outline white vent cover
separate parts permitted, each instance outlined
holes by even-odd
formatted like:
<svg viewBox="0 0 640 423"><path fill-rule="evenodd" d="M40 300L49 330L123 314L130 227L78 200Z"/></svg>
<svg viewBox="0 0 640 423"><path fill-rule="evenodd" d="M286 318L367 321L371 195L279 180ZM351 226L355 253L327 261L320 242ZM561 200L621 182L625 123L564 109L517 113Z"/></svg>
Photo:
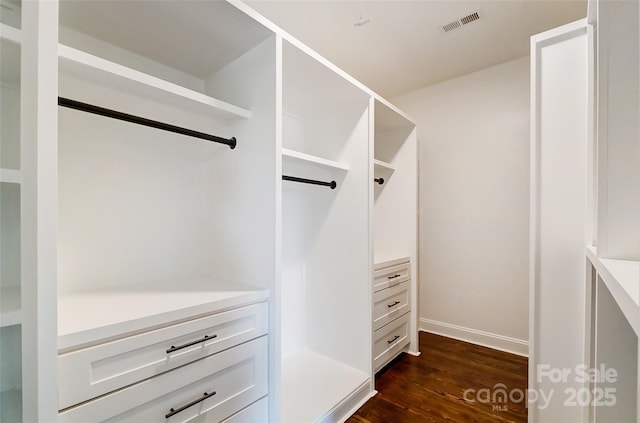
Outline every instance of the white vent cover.
<svg viewBox="0 0 640 423"><path fill-rule="evenodd" d="M449 32L459 28L463 26L463 25L467 25L480 19L479 11L478 13L477 11L453 21L442 26L443 32Z"/></svg>

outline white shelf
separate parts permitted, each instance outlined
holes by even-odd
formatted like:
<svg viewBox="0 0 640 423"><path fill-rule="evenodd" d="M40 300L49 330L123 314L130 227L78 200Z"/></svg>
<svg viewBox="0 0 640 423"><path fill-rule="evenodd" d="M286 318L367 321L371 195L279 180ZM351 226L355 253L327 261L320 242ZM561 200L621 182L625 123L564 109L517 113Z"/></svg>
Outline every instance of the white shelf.
<svg viewBox="0 0 640 423"><path fill-rule="evenodd" d="M322 158L304 153L292 150L286 148L282 148L282 154L283 160L288 160L292 162L295 162L329 170L346 172L350 169L346 164Z"/></svg>
<svg viewBox="0 0 640 423"><path fill-rule="evenodd" d="M251 112L247 110L211 97L201 93L124 66L67 46L59 45L58 50L60 71L99 83L100 85L112 87L132 93L204 115L219 119L240 118L251 118Z"/></svg>
<svg viewBox="0 0 640 423"><path fill-rule="evenodd" d="M389 163L376 159L374 161L374 170L376 171L380 171L378 170L389 172L391 173L395 171L395 167L394 167Z"/></svg>
<svg viewBox="0 0 640 423"><path fill-rule="evenodd" d="M19 287L15 287L0 288L0 327L11 326L21 324L21 292Z"/></svg>
<svg viewBox="0 0 640 423"><path fill-rule="evenodd" d="M18 170L0 168L0 182L11 183L15 183L20 184L22 181L22 176L20 171Z"/></svg>
<svg viewBox="0 0 640 423"><path fill-rule="evenodd" d="M0 421L4 423L22 423L22 391L17 389L11 389L13 390L0 391Z"/></svg>
<svg viewBox="0 0 640 423"><path fill-rule="evenodd" d="M58 296L58 351L63 352L111 339L118 338L152 327L164 326L181 320L228 309L265 300L268 296L268 290L246 285L222 282L205 277L157 281L126 289L106 289L64 294Z"/></svg>
<svg viewBox="0 0 640 423"><path fill-rule="evenodd" d="M349 397L370 380L367 374L337 361L308 350L304 350L291 355L282 361L282 422L315 422L336 408L344 399Z"/></svg>
<svg viewBox="0 0 640 423"><path fill-rule="evenodd" d="M609 290L631 326L637 335L640 336L640 261L634 261L607 259L598 257L596 248L591 246L587 246L586 251L587 256Z"/></svg>
<svg viewBox="0 0 640 423"><path fill-rule="evenodd" d="M22 40L22 35L21 30L5 24L0 24L0 38L6 40L10 41L17 44L21 44Z"/></svg>

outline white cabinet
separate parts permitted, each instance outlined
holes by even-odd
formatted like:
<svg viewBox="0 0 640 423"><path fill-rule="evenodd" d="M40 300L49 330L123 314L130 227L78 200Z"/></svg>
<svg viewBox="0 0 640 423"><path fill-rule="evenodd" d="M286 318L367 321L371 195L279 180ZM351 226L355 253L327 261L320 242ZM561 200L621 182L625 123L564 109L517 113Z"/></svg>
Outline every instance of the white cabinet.
<svg viewBox="0 0 640 423"><path fill-rule="evenodd" d="M58 359L59 367L59 407L63 409L184 365L247 341L267 333L268 322L267 305L264 301L257 304L242 307L127 337L109 342L60 354Z"/></svg>
<svg viewBox="0 0 640 423"><path fill-rule="evenodd" d="M411 272L411 264L408 257L376 264L374 268L373 289L373 363L374 371L378 371L403 351L408 351L408 347L411 341L411 312L412 308L411 293L412 289Z"/></svg>
<svg viewBox="0 0 640 423"><path fill-rule="evenodd" d="M88 402L61 411L58 421L62 423L97 421L139 422L146 421L185 421L218 422L234 414L267 394L267 372L268 366L267 337L264 336L148 379ZM261 415L262 421L267 419L267 415Z"/></svg>
<svg viewBox="0 0 640 423"><path fill-rule="evenodd" d="M167 419L181 421L199 416L202 422L217 422L233 415L268 394L268 311L266 291L247 292L227 291L227 296L220 292L200 294L201 299L187 301L174 291L168 294L173 302L182 303L180 308L170 311L160 315L160 311L148 306L139 318L128 321L130 330L141 322L150 326L127 333L109 332L109 317L103 318L100 324L94 320L92 328L81 332L83 336L74 336L71 332L60 338L62 346L58 359L60 422L95 421L97 415L103 421L144 421L168 415ZM97 311L101 311L101 294L93 297L84 296L83 301ZM153 303L160 304L161 293L151 291L145 296ZM122 291L120 295L123 305L127 303L126 296L136 296ZM190 318L183 318L185 310L193 314ZM260 298L260 302L252 303L254 298ZM266 412L261 419L268 419ZM171 410L183 410L175 413Z"/></svg>

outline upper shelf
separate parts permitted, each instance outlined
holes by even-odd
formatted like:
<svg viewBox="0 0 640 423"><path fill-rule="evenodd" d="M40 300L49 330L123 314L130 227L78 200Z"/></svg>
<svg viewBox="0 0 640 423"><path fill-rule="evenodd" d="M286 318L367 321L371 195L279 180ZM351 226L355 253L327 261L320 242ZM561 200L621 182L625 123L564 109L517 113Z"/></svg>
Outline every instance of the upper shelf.
<svg viewBox="0 0 640 423"><path fill-rule="evenodd" d="M607 287L623 313L637 335L640 336L640 262L636 261L607 259L598 257L596 248L591 246L587 246L586 251L587 256L593 265Z"/></svg>
<svg viewBox="0 0 640 423"><path fill-rule="evenodd" d="M381 171L393 172L395 171L395 167L393 167L390 163L376 159L374 161L374 170L376 171L380 170Z"/></svg>
<svg viewBox="0 0 640 423"><path fill-rule="evenodd" d="M73 48L60 44L58 50L60 71L93 81L103 85L116 88L172 105L178 108L191 110L197 113L219 119L240 118L251 118L251 112L245 109L211 97L201 93L130 68Z"/></svg>
<svg viewBox="0 0 640 423"><path fill-rule="evenodd" d="M341 163L300 152L284 148L282 148L282 154L283 160L289 160L293 162L309 165L317 168L321 168L328 170L347 172L349 169L348 165Z"/></svg>

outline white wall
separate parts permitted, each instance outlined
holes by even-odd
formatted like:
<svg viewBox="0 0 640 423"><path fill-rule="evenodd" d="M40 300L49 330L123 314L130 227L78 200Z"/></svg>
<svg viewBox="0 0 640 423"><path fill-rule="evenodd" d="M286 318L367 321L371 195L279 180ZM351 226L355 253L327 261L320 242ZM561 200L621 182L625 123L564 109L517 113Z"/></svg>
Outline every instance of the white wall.
<svg viewBox="0 0 640 423"><path fill-rule="evenodd" d="M528 321L529 174L529 57L524 57L413 92L393 101L417 122L420 147L420 329L527 355Z"/></svg>

